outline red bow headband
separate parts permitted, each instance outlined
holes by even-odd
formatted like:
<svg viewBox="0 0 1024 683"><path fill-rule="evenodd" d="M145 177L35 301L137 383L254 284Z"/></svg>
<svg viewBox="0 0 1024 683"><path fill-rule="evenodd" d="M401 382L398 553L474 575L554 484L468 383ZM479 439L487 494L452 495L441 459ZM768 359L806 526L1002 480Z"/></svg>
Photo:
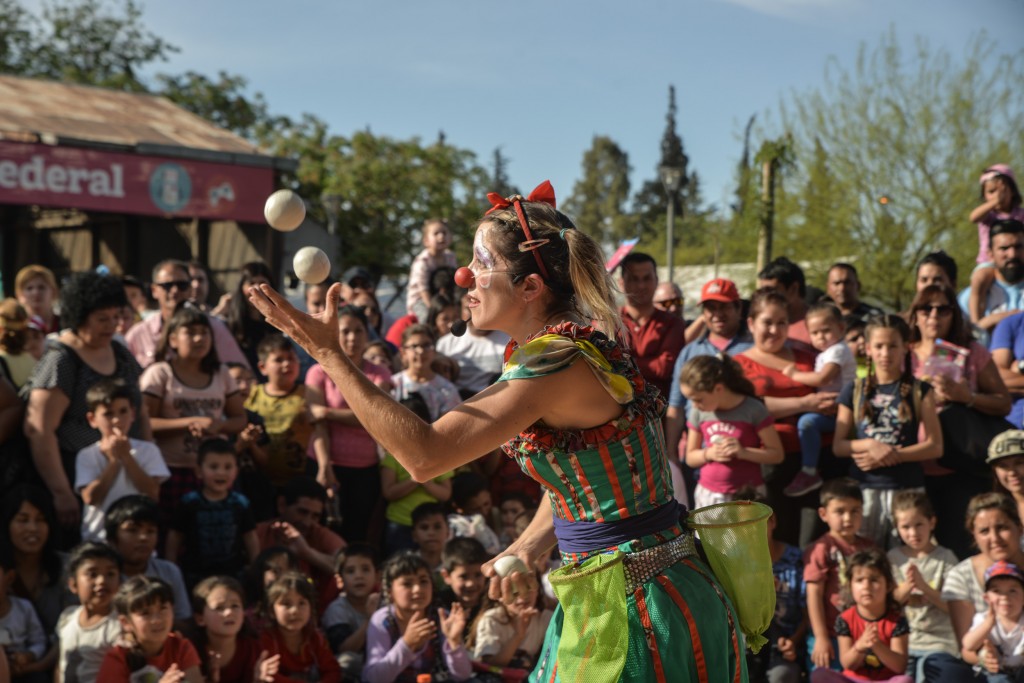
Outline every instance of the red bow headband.
<svg viewBox="0 0 1024 683"><path fill-rule="evenodd" d="M530 230L527 219L522 207L523 196L519 195L504 197L497 193L488 193L487 198L492 206L484 215L513 206L526 238L518 247L521 252L532 251L542 277L546 280L551 279L537 249L547 243L549 239L534 239ZM545 203L556 209L556 201L553 187L549 181L545 180L529 194L525 201Z"/></svg>

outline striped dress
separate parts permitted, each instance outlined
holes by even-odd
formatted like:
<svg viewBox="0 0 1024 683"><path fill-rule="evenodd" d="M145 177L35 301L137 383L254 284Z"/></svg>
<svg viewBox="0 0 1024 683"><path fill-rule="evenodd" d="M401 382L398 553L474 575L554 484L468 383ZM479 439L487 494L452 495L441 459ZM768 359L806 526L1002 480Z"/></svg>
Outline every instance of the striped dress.
<svg viewBox="0 0 1024 683"><path fill-rule="evenodd" d="M511 341L500 381L527 379L557 372L582 359L624 410L620 417L596 428L581 430L555 430L536 423L502 447L545 490L555 517L570 521L616 522L647 513L674 500L660 421L665 402L655 387L645 382L632 358L600 332L572 322L546 328L519 347ZM628 650L619 681L642 682L681 681L735 683L747 680L742 642L732 625L738 620L708 567L695 557L679 561L626 595L628 622ZM556 656L565 614L560 604L552 619L530 682L560 682ZM578 563L597 554L618 551L629 553L665 543L685 533L677 522L658 532L611 547L597 547L582 553L561 553L564 564Z"/></svg>

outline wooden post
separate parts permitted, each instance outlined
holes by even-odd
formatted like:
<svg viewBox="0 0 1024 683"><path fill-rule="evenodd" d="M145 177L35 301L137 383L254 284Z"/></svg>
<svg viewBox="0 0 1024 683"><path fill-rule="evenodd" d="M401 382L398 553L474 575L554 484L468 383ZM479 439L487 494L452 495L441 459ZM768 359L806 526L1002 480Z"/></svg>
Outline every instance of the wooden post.
<svg viewBox="0 0 1024 683"><path fill-rule="evenodd" d="M761 223L759 228L756 269L759 274L772 259L772 242L774 207L775 179L777 160L773 158L763 161L762 166L762 200Z"/></svg>

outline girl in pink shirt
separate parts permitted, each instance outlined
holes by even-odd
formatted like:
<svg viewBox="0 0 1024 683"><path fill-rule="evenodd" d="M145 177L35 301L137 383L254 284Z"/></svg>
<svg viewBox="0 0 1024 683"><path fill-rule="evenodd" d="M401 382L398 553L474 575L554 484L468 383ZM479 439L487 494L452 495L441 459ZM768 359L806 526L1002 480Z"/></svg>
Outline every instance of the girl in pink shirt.
<svg viewBox="0 0 1024 683"><path fill-rule="evenodd" d="M764 492L764 483L761 473L761 464L777 464L783 461L784 451L772 418L764 404L754 396L754 387L744 375L741 366L727 355L699 356L687 361L680 374L680 389L690 402L686 464L700 470L700 480L694 493L694 506L698 508L732 500L736 491L748 485Z"/></svg>
<svg viewBox="0 0 1024 683"><path fill-rule="evenodd" d="M349 407L342 392L318 363L311 368L306 375L307 399L315 424L308 454L316 460L318 482L338 493L343 520L341 536L349 541L365 540L370 516L380 495L379 457L376 444ZM391 371L362 359L369 339L367 322L362 311L352 306L340 308L338 320L340 345L349 358L362 360L362 372L382 389L389 392L392 388Z"/></svg>

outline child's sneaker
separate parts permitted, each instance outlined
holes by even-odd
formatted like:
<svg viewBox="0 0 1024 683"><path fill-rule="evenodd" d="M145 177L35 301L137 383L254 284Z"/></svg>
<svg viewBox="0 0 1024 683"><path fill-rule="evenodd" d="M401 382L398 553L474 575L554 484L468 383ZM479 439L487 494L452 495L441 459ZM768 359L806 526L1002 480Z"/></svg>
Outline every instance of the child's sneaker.
<svg viewBox="0 0 1024 683"><path fill-rule="evenodd" d="M823 482L820 476L809 474L801 470L795 477L791 483L784 488L784 495L791 497L798 497L811 492L821 487Z"/></svg>

